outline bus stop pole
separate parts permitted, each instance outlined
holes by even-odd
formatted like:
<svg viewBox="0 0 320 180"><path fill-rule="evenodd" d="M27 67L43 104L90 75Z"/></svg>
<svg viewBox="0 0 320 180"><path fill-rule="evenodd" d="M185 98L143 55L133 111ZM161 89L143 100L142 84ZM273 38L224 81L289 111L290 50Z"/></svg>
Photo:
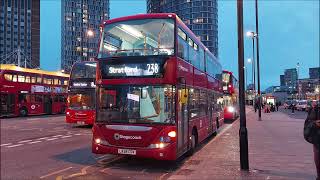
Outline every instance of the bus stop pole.
<svg viewBox="0 0 320 180"><path fill-rule="evenodd" d="M240 122L239 136L240 150L240 162L241 170L249 170L248 149L248 140L246 124L245 100L244 77L244 43L243 22L243 0L237 0L237 17L238 39L238 61L239 83L239 90Z"/></svg>

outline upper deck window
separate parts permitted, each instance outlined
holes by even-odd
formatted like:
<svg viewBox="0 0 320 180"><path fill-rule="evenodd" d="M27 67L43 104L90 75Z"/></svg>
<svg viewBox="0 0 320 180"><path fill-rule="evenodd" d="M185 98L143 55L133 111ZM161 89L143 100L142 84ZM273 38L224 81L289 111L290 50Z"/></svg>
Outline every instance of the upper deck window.
<svg viewBox="0 0 320 180"><path fill-rule="evenodd" d="M71 76L72 79L85 78L95 78L96 76L96 62L86 62L84 63L78 63L74 64L74 65L72 69Z"/></svg>
<svg viewBox="0 0 320 180"><path fill-rule="evenodd" d="M142 19L140 20L133 20L117 22L112 24L107 24L104 29L101 42L99 51L98 58L103 58L113 56L136 56L159 55L174 55L174 23L173 19Z"/></svg>

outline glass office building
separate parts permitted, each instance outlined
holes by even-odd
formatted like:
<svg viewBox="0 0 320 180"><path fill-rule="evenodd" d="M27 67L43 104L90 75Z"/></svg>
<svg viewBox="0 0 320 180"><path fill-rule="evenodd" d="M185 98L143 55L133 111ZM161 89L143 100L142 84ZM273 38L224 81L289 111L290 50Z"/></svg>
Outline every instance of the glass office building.
<svg viewBox="0 0 320 180"><path fill-rule="evenodd" d="M218 58L218 7L217 0L147 0L147 13L176 13L182 20L201 40L206 47Z"/></svg>
<svg viewBox="0 0 320 180"><path fill-rule="evenodd" d="M72 66L74 62L81 61L85 61L92 60L96 55L98 47L99 35L99 28L101 23L105 20L109 19L109 0L93 0L95 1L87 0L62 0L61 5L62 18L61 37L61 68L68 72L70 71Z"/></svg>

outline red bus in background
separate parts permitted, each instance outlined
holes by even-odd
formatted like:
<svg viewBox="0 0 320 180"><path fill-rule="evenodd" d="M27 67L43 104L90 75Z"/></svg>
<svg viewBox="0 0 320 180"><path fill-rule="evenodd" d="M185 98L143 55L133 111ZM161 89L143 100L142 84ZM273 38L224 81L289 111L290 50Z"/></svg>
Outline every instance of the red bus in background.
<svg viewBox="0 0 320 180"><path fill-rule="evenodd" d="M218 102L218 98L222 96L221 81L222 66L213 55L174 13L164 13L162 14L143 14L119 18L105 21L102 26L100 47L98 55L97 76L97 103L96 120L93 127L92 152L98 154L122 154L162 160L174 160L186 153L192 154L197 145L209 136L215 133L223 122L223 107Z"/></svg>
<svg viewBox="0 0 320 180"><path fill-rule="evenodd" d="M13 65L0 64L0 116L6 117L13 116L24 116L31 115L50 114L65 113L66 103L67 87L69 75L59 72L51 72L40 70L23 68Z"/></svg>
<svg viewBox="0 0 320 180"><path fill-rule="evenodd" d="M238 81L235 77L232 72L224 70L222 73L222 82L223 94L224 114L224 119L227 120L235 120L239 115L239 107L238 96L239 94L238 89L239 85Z"/></svg>
<svg viewBox="0 0 320 180"><path fill-rule="evenodd" d="M91 61L85 61L81 62L77 62L73 65L70 76L70 81L68 89L67 107L66 114L66 123L74 123L84 125L84 124L88 125L92 125L94 121L95 117L95 103L96 105L95 97L96 63L97 62Z"/></svg>

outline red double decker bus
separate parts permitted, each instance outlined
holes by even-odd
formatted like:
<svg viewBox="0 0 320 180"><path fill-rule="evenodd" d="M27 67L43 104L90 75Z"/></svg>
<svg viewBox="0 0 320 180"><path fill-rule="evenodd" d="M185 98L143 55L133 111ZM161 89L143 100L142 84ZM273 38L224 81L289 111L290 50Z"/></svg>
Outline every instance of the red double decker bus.
<svg viewBox="0 0 320 180"><path fill-rule="evenodd" d="M97 103L96 120L93 127L92 153L101 154L123 154L162 160L174 160L187 152L192 153L197 145L216 131L223 124L223 105L218 103L218 98L222 97L221 78L222 69L220 64L214 56L175 14L169 13L161 14L143 14L119 18L106 21L102 24L100 46L98 55L97 74Z"/></svg>
<svg viewBox="0 0 320 180"><path fill-rule="evenodd" d="M224 70L222 73L222 83L223 93L224 115L225 120L234 120L239 116L239 112L238 91L239 84L237 79L235 77L232 72Z"/></svg>
<svg viewBox="0 0 320 180"><path fill-rule="evenodd" d="M65 112L66 104L67 87L69 75L59 72L51 72L40 70L23 68L13 65L0 64L0 104L1 102L0 111L0 116L21 116L45 114L52 114L63 113Z"/></svg>
<svg viewBox="0 0 320 180"><path fill-rule="evenodd" d="M94 121L95 117L95 107L96 103L95 99L96 75L96 62L90 61L85 61L81 62L77 62L73 65L70 76L70 80L68 90L67 106L66 115L66 123L74 123L84 125L82 124L92 125Z"/></svg>

